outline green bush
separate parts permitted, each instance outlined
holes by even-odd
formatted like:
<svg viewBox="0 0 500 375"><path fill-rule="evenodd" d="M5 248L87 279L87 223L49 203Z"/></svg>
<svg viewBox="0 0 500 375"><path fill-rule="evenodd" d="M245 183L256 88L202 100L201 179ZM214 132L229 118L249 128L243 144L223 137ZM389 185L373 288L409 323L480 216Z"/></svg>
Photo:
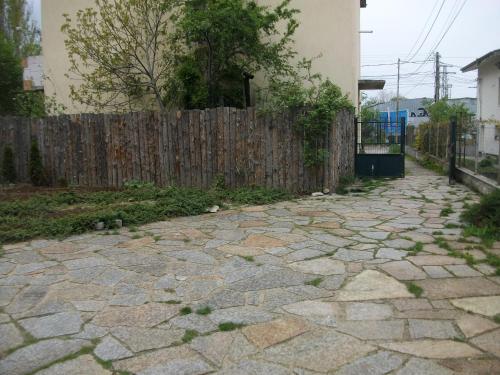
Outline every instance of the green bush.
<svg viewBox="0 0 500 375"><path fill-rule="evenodd" d="M17 176L14 164L14 156L12 148L10 146L6 146L4 150L3 156L1 173L4 181L8 183L15 183L17 179Z"/></svg>
<svg viewBox="0 0 500 375"><path fill-rule="evenodd" d="M482 160L481 160L478 165L481 168L488 168L494 166L494 161L490 158L486 158Z"/></svg>
<svg viewBox="0 0 500 375"><path fill-rule="evenodd" d="M42 161L41 155L38 146L38 142L33 139L30 150L29 169L30 179L33 185L38 186L43 186L47 185L47 180Z"/></svg>
<svg viewBox="0 0 500 375"><path fill-rule="evenodd" d="M487 195L484 195L479 203L471 206L468 210L464 212L462 216L464 220L471 224L481 227L487 227L498 228L500 232L500 189L496 189L495 191Z"/></svg>

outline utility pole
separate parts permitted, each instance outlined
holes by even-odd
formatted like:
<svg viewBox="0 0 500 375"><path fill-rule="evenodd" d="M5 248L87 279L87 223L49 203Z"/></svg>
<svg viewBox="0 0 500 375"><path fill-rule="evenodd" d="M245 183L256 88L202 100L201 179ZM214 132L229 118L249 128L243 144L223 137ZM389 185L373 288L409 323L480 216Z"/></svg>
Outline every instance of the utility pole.
<svg viewBox="0 0 500 375"><path fill-rule="evenodd" d="M398 68L397 83L397 87L396 106L396 123L398 127L399 125L399 115L400 95L400 58L398 58ZM396 137L397 139L397 135L396 133Z"/></svg>
<svg viewBox="0 0 500 375"><path fill-rule="evenodd" d="M440 56L439 52L436 52L435 63L435 91L434 100L435 102L439 101L440 97Z"/></svg>

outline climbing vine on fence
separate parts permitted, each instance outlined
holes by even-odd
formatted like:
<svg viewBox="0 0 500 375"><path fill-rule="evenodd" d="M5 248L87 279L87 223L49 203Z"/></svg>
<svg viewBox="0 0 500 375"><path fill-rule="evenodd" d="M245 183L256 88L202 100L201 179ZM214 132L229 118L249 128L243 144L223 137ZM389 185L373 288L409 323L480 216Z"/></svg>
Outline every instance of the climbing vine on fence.
<svg viewBox="0 0 500 375"><path fill-rule="evenodd" d="M322 140L326 138L328 131L338 112L344 109L355 111L352 103L347 96L342 94L341 89L328 79L324 80L321 74L312 74L312 60L303 60L298 64L296 72L286 77L269 77L269 87L259 93L259 109L264 112L282 112L286 110L298 111L299 115L295 125L298 131L304 134L304 161L309 168L321 165L329 155L327 149L319 146Z"/></svg>

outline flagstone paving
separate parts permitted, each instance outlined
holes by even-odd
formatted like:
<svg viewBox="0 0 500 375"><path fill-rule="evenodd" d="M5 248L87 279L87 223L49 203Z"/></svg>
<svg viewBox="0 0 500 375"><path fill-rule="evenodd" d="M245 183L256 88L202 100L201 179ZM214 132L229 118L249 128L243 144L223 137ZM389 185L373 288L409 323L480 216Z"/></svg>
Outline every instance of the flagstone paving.
<svg viewBox="0 0 500 375"><path fill-rule="evenodd" d="M500 314L500 279L486 263L469 265L433 242L440 236L457 252L469 251L477 259L485 258L474 237L466 243L461 237L461 230L456 228L464 203L478 201L478 196L461 185L449 186L446 178L434 175L409 162L407 179L390 181L368 192L343 196L336 195L307 198L265 206L236 208L205 215L149 224L132 233L124 228L117 234L91 233L62 240L38 240L5 246L0 261L0 374L18 375L37 373L45 375L72 374L232 374L290 374L303 375L326 374L500 374L500 326L493 319ZM407 290L410 282L423 288L420 299ZM440 217L441 210L451 204L455 212L446 217Z"/></svg>

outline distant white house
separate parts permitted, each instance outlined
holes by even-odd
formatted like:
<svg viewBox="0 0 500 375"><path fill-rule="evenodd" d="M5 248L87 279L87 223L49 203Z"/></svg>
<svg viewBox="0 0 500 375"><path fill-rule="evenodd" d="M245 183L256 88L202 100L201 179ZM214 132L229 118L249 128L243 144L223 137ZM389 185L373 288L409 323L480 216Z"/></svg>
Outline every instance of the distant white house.
<svg viewBox="0 0 500 375"><path fill-rule="evenodd" d="M44 89L43 61L43 56L30 56L23 60L23 65L24 69L23 76L23 87L25 91L43 91Z"/></svg>
<svg viewBox="0 0 500 375"><path fill-rule="evenodd" d="M484 154L499 155L500 99L500 48L486 54L461 69L462 72L478 71L478 77L477 94L478 98L477 105L477 117L480 122L479 131L479 152Z"/></svg>

